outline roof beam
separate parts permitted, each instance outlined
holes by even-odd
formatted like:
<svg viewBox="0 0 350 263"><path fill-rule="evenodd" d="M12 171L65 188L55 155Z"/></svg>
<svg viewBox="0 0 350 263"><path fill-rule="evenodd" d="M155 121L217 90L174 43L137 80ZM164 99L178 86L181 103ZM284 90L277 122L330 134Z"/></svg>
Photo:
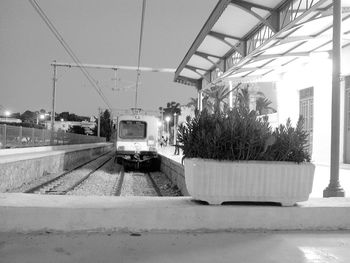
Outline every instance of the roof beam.
<svg viewBox="0 0 350 263"><path fill-rule="evenodd" d="M256 7L257 5L255 4L246 2L239 0L231 0L231 2L230 4L235 6L239 8L248 13L256 18L262 23L266 26L268 27L275 33L279 30L277 20L278 22L277 16L278 18L278 14L277 12L272 10L268 10L271 14L270 20L274 23L270 23L267 19L265 19L251 9L254 8L258 8ZM264 8L259 8L262 9Z"/></svg>
<svg viewBox="0 0 350 263"><path fill-rule="evenodd" d="M302 57L309 56L310 54L310 52L296 52L292 53L283 54L285 53L276 54L260 55L254 57L252 61L255 61L253 62L269 59L271 59L283 57Z"/></svg>
<svg viewBox="0 0 350 263"><path fill-rule="evenodd" d="M207 69L200 68L196 66L186 65L185 68L199 70L207 72L209 70Z"/></svg>
<svg viewBox="0 0 350 263"><path fill-rule="evenodd" d="M326 0L319 0L318 2L314 3L314 5L307 10L288 24L282 29L277 32L271 38L266 41L260 46L254 50L249 54L243 58L242 59L238 64L227 71L220 77L221 79L227 77L235 71L240 67L248 62L252 61L252 60L256 61L269 58L268 56L272 59L276 57L276 53L275 55L264 55L262 56L266 56L259 59L258 58L259 54L265 49L267 45L271 43L271 41L276 41L277 39L282 33L292 29L301 21L312 12L320 8L322 8L320 7L328 1ZM296 54L288 54L291 56L302 55L299 53L300 54L294 53ZM281 56L281 54L277 54L277 56ZM305 53L304 56L306 55Z"/></svg>
<svg viewBox="0 0 350 263"><path fill-rule="evenodd" d="M222 65L220 65L220 61L223 59L220 57L216 57L220 60L217 62L216 62L209 58L209 56L213 56L202 52L195 52L194 56L195 55L196 55L206 60L212 64L212 65L217 67L218 68L222 71L224 72L225 71L224 64ZM209 68L208 72L210 70Z"/></svg>
<svg viewBox="0 0 350 263"><path fill-rule="evenodd" d="M195 54L199 56L205 56L210 57L208 56L213 57L218 59L222 59L224 58L216 55L210 54L203 52L197 51L193 54Z"/></svg>
<svg viewBox="0 0 350 263"><path fill-rule="evenodd" d="M197 52L193 55L196 55L204 59L210 63L214 66L218 67L220 70L224 71L224 69L220 64L220 63L215 62L208 57L208 55L202 54L198 54L198 52Z"/></svg>
<svg viewBox="0 0 350 263"><path fill-rule="evenodd" d="M236 4L241 4L246 6L250 8L250 9L252 8L256 8L264 10L271 12L274 11L273 8L272 8L265 6L253 3L247 2L240 0L231 0L231 3Z"/></svg>
<svg viewBox="0 0 350 263"><path fill-rule="evenodd" d="M217 4L202 28L186 54L184 58L181 62L175 73L175 79L177 78L182 70L188 62L192 56L201 44L207 35L211 30L226 8L230 3L231 0L219 0Z"/></svg>
<svg viewBox="0 0 350 263"><path fill-rule="evenodd" d="M211 80L210 79L205 76L205 75L198 72L197 70L199 70L208 71L206 70L195 67L187 65L183 68L185 68L194 72L200 76L204 79L208 81L210 84Z"/></svg>
<svg viewBox="0 0 350 263"><path fill-rule="evenodd" d="M207 55L205 55L196 53L193 55L196 55L204 59L213 65L217 65L217 63L216 63L210 59L209 59Z"/></svg>
<svg viewBox="0 0 350 263"><path fill-rule="evenodd" d="M210 32L207 34L218 40L224 43L229 46L230 46L231 49L233 49L239 53L243 56L244 54L244 50L241 49L243 48L240 48L232 44L225 39L225 36L219 33L213 32L214 31ZM241 45L239 46L243 46L245 45Z"/></svg>
<svg viewBox="0 0 350 263"><path fill-rule="evenodd" d="M219 36L223 38L229 38L240 41L243 41L243 39L235 36L225 34L213 31L212 31L208 33L208 35L213 34Z"/></svg>

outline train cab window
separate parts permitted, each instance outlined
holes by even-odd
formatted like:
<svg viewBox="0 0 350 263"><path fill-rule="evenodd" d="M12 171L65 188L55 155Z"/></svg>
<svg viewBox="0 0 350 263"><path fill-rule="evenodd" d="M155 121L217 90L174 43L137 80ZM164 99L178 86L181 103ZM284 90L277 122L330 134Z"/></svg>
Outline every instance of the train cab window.
<svg viewBox="0 0 350 263"><path fill-rule="evenodd" d="M147 134L146 135L147 127L147 123L142 121L120 121L119 128L120 126L119 134L120 138L127 139L142 139L146 138Z"/></svg>

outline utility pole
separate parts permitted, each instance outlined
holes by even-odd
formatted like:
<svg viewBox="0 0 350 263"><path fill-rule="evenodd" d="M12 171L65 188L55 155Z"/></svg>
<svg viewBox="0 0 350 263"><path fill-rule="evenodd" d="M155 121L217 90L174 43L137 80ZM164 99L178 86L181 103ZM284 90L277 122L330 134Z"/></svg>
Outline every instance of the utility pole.
<svg viewBox="0 0 350 263"><path fill-rule="evenodd" d="M56 86L57 76L56 78L57 72L57 67L54 63L53 65L53 84L52 99L52 103L51 120L51 127L52 131L51 136L51 143L53 143L53 136L55 121L55 102L56 90ZM56 63L56 61L53 62Z"/></svg>
<svg viewBox="0 0 350 263"><path fill-rule="evenodd" d="M117 88L118 81L117 76L117 69L112 69L114 70L114 74L115 78L114 77L115 83L115 90L117 91L118 86Z"/></svg>
<svg viewBox="0 0 350 263"><path fill-rule="evenodd" d="M97 132L97 136L100 137L100 130L101 116L100 118L101 114L101 108L98 108L98 127L96 128L98 128Z"/></svg>

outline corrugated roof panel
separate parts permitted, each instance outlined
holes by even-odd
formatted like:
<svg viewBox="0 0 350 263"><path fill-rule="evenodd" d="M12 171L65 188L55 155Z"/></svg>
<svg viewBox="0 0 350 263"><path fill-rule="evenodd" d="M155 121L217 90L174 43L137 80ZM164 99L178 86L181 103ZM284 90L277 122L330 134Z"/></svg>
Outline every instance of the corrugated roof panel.
<svg viewBox="0 0 350 263"><path fill-rule="evenodd" d="M248 75L251 76L255 76L260 75L258 76L263 75L269 72L270 70L271 72L271 69L265 68L260 68L262 69L258 69Z"/></svg>
<svg viewBox="0 0 350 263"><path fill-rule="evenodd" d="M265 1L257 0L248 0L244 2L249 2L255 4L262 5L270 8L274 8L280 4L282 2L279 0L263 0Z"/></svg>
<svg viewBox="0 0 350 263"><path fill-rule="evenodd" d="M295 47L298 43L299 42L291 42L293 43L288 43L274 46L269 48L269 49L264 52L264 55L277 54L282 54L287 52L291 49Z"/></svg>
<svg viewBox="0 0 350 263"><path fill-rule="evenodd" d="M316 49L322 45L326 43L326 42L331 40L331 36L330 38L321 38L311 39L307 40L307 42L294 49L292 52L310 52Z"/></svg>
<svg viewBox="0 0 350 263"><path fill-rule="evenodd" d="M209 35L208 35L197 49L198 51L215 55L222 57L223 56L229 51L231 47L223 42Z"/></svg>
<svg viewBox="0 0 350 263"><path fill-rule="evenodd" d="M302 36L313 35L319 32L328 27L332 26L333 17L332 16L328 16L326 17L318 18L309 22L306 23L302 26L295 32L292 34L290 35L295 36Z"/></svg>
<svg viewBox="0 0 350 263"><path fill-rule="evenodd" d="M266 18L272 14L268 11L256 8L252 8L252 11L256 13L260 16L264 18Z"/></svg>
<svg viewBox="0 0 350 263"><path fill-rule="evenodd" d="M200 79L201 77L201 76L193 71L186 68L185 68L181 71L180 75L188 78L195 79Z"/></svg>
<svg viewBox="0 0 350 263"><path fill-rule="evenodd" d="M187 64L196 67L203 68L208 70L214 65L211 63L207 60L199 56L195 55L193 55L190 60L189 60Z"/></svg>
<svg viewBox="0 0 350 263"><path fill-rule="evenodd" d="M224 39L229 42L231 45L235 45L239 43L239 40L237 40L230 38L229 39L228 37Z"/></svg>
<svg viewBox="0 0 350 263"><path fill-rule="evenodd" d="M260 67L266 63L270 61L272 61L271 58L270 59L266 59L257 61L250 62L246 64L243 66L241 67L243 68L258 67Z"/></svg>
<svg viewBox="0 0 350 263"><path fill-rule="evenodd" d="M232 5L229 5L215 24L212 29L213 31L241 38L247 34L251 29L251 28L256 26L260 22L257 18L238 8ZM242 18L244 18L244 23L242 19Z"/></svg>

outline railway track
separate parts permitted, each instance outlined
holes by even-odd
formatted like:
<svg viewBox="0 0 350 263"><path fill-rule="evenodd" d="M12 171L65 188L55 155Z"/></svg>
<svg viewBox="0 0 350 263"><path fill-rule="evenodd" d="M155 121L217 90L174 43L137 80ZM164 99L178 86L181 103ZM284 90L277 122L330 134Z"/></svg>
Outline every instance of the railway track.
<svg viewBox="0 0 350 263"><path fill-rule="evenodd" d="M113 187L111 195L118 196L163 196L160 189L152 177L151 173L149 172L129 171L127 172L121 167L119 175L119 179L118 179Z"/></svg>
<svg viewBox="0 0 350 263"><path fill-rule="evenodd" d="M25 193L50 194L63 195L72 190L81 184L86 180L94 173L99 169L104 166L107 162L114 158L114 152L109 152L104 154L73 169L65 172L45 182L31 188L25 191Z"/></svg>
<svg viewBox="0 0 350 263"><path fill-rule="evenodd" d="M22 192L27 193L61 195L85 195L138 196L176 196L181 195L181 191L174 189L170 180L161 172L135 171L125 171L122 165L116 163L114 152L109 152L79 166L71 170L60 174L44 182L37 182Z"/></svg>

